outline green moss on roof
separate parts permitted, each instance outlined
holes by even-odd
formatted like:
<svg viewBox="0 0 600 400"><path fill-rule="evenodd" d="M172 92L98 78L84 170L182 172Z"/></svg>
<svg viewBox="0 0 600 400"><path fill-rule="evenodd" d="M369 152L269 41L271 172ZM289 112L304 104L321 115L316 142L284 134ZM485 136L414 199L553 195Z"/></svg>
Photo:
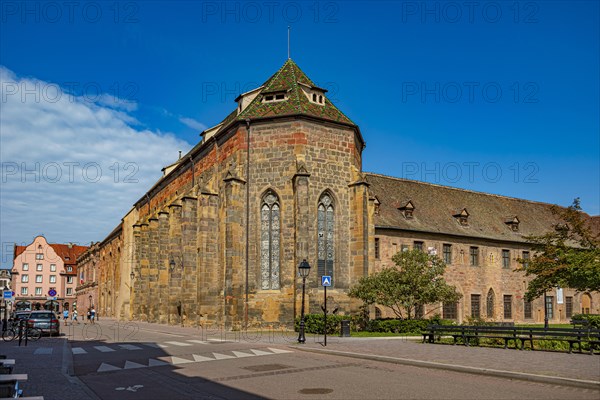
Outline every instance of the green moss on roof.
<svg viewBox="0 0 600 400"><path fill-rule="evenodd" d="M288 59L279 70L264 83L261 90L254 100L238 115L236 110L223 120L223 130L234 121L242 121L247 119L264 118L282 116L305 115L350 125L356 125L324 96L324 105L311 103L299 87L299 84L304 84L321 91L292 60ZM263 98L265 93L286 92L288 96L287 100L264 103Z"/></svg>

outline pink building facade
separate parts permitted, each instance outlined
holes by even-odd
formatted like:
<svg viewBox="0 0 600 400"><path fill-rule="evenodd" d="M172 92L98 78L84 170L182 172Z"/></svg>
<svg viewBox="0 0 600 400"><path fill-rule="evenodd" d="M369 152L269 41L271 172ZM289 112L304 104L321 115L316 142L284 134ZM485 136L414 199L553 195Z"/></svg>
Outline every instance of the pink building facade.
<svg viewBox="0 0 600 400"><path fill-rule="evenodd" d="M78 256L87 250L88 246L80 246L72 244L49 244L44 236L37 236L32 243L26 246L14 246L12 274L12 282L15 295L14 310L35 309L51 309L57 312L61 312L65 309L71 311L76 304L76 294L75 289L78 283L76 261Z"/></svg>

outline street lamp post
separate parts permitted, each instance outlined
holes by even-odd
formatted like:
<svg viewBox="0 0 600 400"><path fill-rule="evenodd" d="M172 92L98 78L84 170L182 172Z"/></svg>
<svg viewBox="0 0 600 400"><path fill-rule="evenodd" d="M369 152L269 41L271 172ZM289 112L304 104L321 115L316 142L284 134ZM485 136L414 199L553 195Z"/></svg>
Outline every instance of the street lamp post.
<svg viewBox="0 0 600 400"><path fill-rule="evenodd" d="M544 293L544 325L545 329L548 329L549 325L548 316L548 310L547 295L545 290Z"/></svg>
<svg viewBox="0 0 600 400"><path fill-rule="evenodd" d="M8 304L7 300L3 298L4 306L4 313L2 327L2 331L6 331L7 327L7 312ZM6 285L4 288L4 291L10 290L9 289Z"/></svg>
<svg viewBox="0 0 600 400"><path fill-rule="evenodd" d="M182 328L184 326L183 319L183 303L180 299L179 302L178 309L180 316L180 320ZM176 266L175 258L171 258L169 265L170 270L172 273ZM183 256L181 259L181 266L180 264L181 270L182 275L183 273ZM183 289L183 282L181 282L181 286L182 286L180 290L182 291ZM170 317L170 312L169 314L169 319Z"/></svg>
<svg viewBox="0 0 600 400"><path fill-rule="evenodd" d="M302 294L301 315L298 342L302 344L306 342L305 333L305 320L304 322L305 314L305 283L310 271L310 266L308 262L304 259L300 264L298 268L299 274L302 278Z"/></svg>

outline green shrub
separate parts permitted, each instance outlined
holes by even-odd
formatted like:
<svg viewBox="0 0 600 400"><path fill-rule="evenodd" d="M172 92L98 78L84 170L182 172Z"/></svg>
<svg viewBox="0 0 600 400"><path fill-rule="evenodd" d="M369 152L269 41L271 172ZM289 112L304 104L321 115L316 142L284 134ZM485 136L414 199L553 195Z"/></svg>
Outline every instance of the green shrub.
<svg viewBox="0 0 600 400"><path fill-rule="evenodd" d="M348 315L339 315L336 314L332 315L327 315L327 334L340 334L341 324L341 320L349 320L351 331L356 331L356 317ZM324 330L324 314L305 314L305 333L323 334ZM300 318L298 317L295 322L295 328L297 332L299 330Z"/></svg>
<svg viewBox="0 0 600 400"><path fill-rule="evenodd" d="M599 329L600 329L600 315L598 314L577 314L572 316L572 320L585 320L589 321L589 324L590 328Z"/></svg>

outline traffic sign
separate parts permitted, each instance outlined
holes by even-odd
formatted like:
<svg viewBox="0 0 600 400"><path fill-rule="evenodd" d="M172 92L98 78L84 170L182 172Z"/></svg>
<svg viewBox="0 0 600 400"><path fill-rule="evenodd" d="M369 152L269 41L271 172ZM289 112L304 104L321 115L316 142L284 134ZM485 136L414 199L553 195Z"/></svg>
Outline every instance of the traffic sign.
<svg viewBox="0 0 600 400"><path fill-rule="evenodd" d="M4 291L3 294L3 299L7 300L12 298L14 292L10 291Z"/></svg>
<svg viewBox="0 0 600 400"><path fill-rule="evenodd" d="M57 290L51 289L48 291L48 295L52 297L56 296L57 292L55 291Z"/></svg>
<svg viewBox="0 0 600 400"><path fill-rule="evenodd" d="M322 285L323 287L327 287L331 286L331 280L332 282L331 276L324 275L321 277Z"/></svg>

